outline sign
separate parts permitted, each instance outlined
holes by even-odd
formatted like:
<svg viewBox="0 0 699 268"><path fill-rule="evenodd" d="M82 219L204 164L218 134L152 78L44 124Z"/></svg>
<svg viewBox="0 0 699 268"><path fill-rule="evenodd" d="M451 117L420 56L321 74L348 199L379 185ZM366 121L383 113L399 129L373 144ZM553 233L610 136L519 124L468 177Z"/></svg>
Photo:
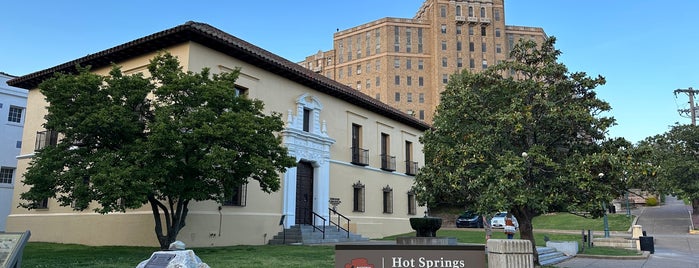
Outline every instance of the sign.
<svg viewBox="0 0 699 268"><path fill-rule="evenodd" d="M24 248L31 234L30 230L23 233L4 233L0 232L0 267L21 267L21 262Z"/></svg>
<svg viewBox="0 0 699 268"><path fill-rule="evenodd" d="M144 267L149 268L160 268L160 267L164 268L168 267L169 264L172 259L176 257L176 255L174 254L162 253L154 253Z"/></svg>
<svg viewBox="0 0 699 268"><path fill-rule="evenodd" d="M451 246L405 245L335 245L335 268L447 268L486 267L485 245L455 245Z"/></svg>

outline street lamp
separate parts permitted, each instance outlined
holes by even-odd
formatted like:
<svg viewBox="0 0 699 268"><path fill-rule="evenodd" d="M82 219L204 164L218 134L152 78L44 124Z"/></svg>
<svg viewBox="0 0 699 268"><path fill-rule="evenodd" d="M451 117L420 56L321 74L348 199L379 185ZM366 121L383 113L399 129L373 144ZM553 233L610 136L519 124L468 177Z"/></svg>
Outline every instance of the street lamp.
<svg viewBox="0 0 699 268"><path fill-rule="evenodd" d="M604 211L603 212L604 232L604 236L605 238L609 238L610 236L609 232L609 228L607 214L606 201L603 201L602 206ZM600 179L604 177L604 173L599 173L598 176Z"/></svg>

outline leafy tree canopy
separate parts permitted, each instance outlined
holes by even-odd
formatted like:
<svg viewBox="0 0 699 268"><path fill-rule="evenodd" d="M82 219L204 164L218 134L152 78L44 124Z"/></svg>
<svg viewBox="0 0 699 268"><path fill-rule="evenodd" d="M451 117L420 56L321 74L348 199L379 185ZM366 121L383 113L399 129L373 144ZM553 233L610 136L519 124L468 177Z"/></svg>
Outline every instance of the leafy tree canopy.
<svg viewBox="0 0 699 268"><path fill-rule="evenodd" d="M624 188L618 154L618 148L629 143L623 140L605 140L606 130L615 123L613 118L601 116L603 112L610 110L610 104L597 98L594 88L605 83L604 77L589 77L583 72L569 73L565 65L556 61L561 52L554 48L555 38L551 37L539 46L534 41L522 41L516 45L511 53L512 60L494 66L480 73L463 72L452 76L441 98L434 121L434 128L421 137L427 162L416 177L416 188L420 201L432 206L448 203L461 205L484 214L496 211L510 211L518 218L523 239L533 239L531 232L531 218L544 212L562 209L588 212L596 216L602 215L602 202L609 201L620 194Z"/></svg>
<svg viewBox="0 0 699 268"><path fill-rule="evenodd" d="M45 128L61 134L60 142L54 146L48 146L35 154L23 182L31 187L29 191L21 194L22 206L29 209L36 208L45 198L56 198L62 206L74 205L75 210L83 210L95 202L99 204L93 210L104 213L135 209L149 203L153 211L157 238L164 249L175 240L180 229L184 227L189 201L223 200L230 189L253 180L257 181L262 190L268 193L280 189L279 174L295 164L295 159L289 156L276 133L282 130L283 124L279 113L263 114L263 102L236 95L234 85L240 71L212 75L207 68L197 73L183 71L178 60L166 52L152 59L148 68L150 75L147 79L142 74L124 75L116 65L106 77L89 72L89 68L80 68L77 75L59 74L38 86L48 103ZM162 232L161 213L165 216L167 233Z"/></svg>

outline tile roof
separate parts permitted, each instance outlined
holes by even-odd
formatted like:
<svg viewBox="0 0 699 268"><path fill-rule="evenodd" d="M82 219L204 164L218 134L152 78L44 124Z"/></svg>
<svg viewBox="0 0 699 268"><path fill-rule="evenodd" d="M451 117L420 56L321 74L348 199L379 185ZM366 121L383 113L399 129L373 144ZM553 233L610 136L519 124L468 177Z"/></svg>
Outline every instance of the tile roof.
<svg viewBox="0 0 699 268"><path fill-rule="evenodd" d="M333 96L366 109L374 111L385 116L424 131L432 126L369 96L301 66L220 30L205 23L189 21L184 24L156 33L92 54L43 70L7 81L9 85L27 89L34 89L43 81L51 77L55 72L70 73L76 73L76 65L97 68L144 54L160 50L173 45L188 41L193 41L266 70L313 89Z"/></svg>

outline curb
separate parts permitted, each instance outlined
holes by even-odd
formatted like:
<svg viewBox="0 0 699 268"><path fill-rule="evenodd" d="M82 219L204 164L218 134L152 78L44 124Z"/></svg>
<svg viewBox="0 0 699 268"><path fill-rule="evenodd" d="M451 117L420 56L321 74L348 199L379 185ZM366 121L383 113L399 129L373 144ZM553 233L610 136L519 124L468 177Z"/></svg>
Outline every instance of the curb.
<svg viewBox="0 0 699 268"><path fill-rule="evenodd" d="M620 256L600 255L579 254L574 255L576 256L574 257L587 258L602 259L623 260L632 260L647 259L650 255L651 254L647 251L643 251L641 255L635 256Z"/></svg>

